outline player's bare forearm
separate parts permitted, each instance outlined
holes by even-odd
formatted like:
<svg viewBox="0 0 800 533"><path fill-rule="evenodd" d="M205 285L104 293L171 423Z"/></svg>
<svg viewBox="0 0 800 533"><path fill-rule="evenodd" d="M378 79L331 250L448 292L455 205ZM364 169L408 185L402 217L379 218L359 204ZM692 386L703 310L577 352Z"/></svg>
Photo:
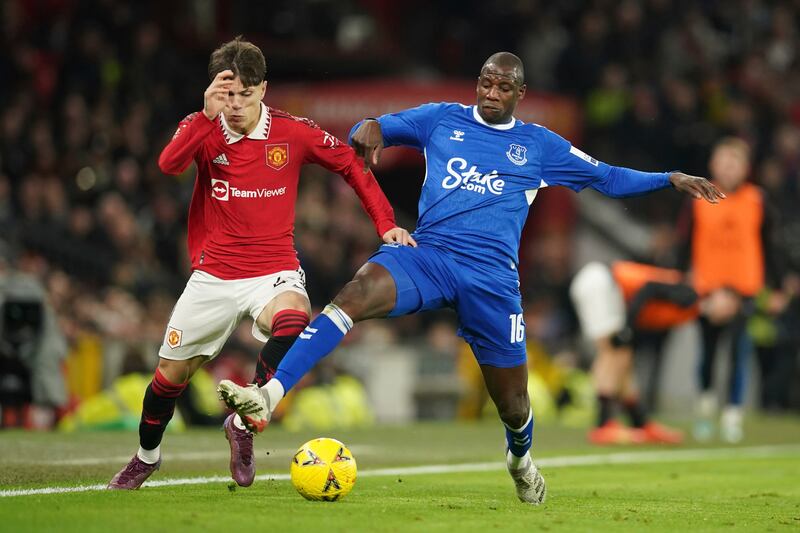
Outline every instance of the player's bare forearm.
<svg viewBox="0 0 800 533"><path fill-rule="evenodd" d="M675 172L670 175L669 180L675 189L690 195L697 199L704 199L710 203L715 204L726 197L715 185L705 178L689 175L679 172Z"/></svg>
<svg viewBox="0 0 800 533"><path fill-rule="evenodd" d="M364 171L365 173L373 166L378 164L379 159L384 143L380 123L374 119L366 119L352 136L351 143L357 155L364 159Z"/></svg>

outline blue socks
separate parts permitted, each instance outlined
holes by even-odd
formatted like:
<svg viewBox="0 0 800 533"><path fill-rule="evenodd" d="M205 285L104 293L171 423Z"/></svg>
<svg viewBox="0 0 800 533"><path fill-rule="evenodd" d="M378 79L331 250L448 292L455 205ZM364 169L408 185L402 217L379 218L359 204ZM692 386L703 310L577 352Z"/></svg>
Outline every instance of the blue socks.
<svg viewBox="0 0 800 533"><path fill-rule="evenodd" d="M526 458L532 445L532 438L534 423L532 409L525 424L521 428L516 429L506 426L506 436L509 453L509 464L514 463L524 466L524 462L528 462ZM523 460L521 461L514 461L515 457ZM511 466L517 466L516 464Z"/></svg>
<svg viewBox="0 0 800 533"><path fill-rule="evenodd" d="M278 367L273 379L278 380L286 393L321 359L334 350L353 326L353 322L350 317L334 304L329 304L305 329L299 336L292 347L286 354Z"/></svg>
<svg viewBox="0 0 800 533"><path fill-rule="evenodd" d="M734 345L732 348L733 354L730 381L729 400L729 404L740 407L743 406L748 376L748 361L751 355L753 349L752 342L746 330L744 328L739 335L739 339L733 339Z"/></svg>

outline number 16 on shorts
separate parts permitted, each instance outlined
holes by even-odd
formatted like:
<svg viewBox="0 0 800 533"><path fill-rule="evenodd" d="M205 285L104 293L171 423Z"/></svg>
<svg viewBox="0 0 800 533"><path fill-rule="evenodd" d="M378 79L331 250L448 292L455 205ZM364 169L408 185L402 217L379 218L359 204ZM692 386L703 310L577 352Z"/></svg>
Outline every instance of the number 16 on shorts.
<svg viewBox="0 0 800 533"><path fill-rule="evenodd" d="M518 314L514 314L508 315L511 323L510 340L512 344L523 342L525 338L525 325L523 319L523 314L522 313Z"/></svg>

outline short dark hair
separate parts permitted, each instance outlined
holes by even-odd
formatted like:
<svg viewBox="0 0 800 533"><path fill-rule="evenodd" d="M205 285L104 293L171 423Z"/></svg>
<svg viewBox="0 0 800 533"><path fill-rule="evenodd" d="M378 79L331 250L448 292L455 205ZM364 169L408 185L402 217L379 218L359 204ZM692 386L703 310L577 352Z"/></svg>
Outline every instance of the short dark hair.
<svg viewBox="0 0 800 533"><path fill-rule="evenodd" d="M494 64L499 67L511 69L515 71L515 80L520 87L525 83L524 78L524 67L520 58L514 54L509 52L497 52L489 57L485 62L481 70L481 74L489 64Z"/></svg>
<svg viewBox="0 0 800 533"><path fill-rule="evenodd" d="M241 35L223 44L211 54L208 70L210 80L214 79L216 75L225 70L230 70L241 79L243 86L250 87L258 85L264 81L266 76L266 65L264 55L258 47L247 41Z"/></svg>

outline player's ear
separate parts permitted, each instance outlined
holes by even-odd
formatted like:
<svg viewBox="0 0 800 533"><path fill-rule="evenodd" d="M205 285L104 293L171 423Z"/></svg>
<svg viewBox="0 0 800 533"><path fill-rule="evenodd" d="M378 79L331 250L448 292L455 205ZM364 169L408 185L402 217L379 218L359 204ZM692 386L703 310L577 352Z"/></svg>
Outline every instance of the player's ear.
<svg viewBox="0 0 800 533"><path fill-rule="evenodd" d="M526 92L526 88L527 88L526 84L522 84L518 90L518 100L522 100L524 97Z"/></svg>
<svg viewBox="0 0 800 533"><path fill-rule="evenodd" d="M262 100L265 94L267 85L267 81L265 79L261 84L261 96Z"/></svg>

